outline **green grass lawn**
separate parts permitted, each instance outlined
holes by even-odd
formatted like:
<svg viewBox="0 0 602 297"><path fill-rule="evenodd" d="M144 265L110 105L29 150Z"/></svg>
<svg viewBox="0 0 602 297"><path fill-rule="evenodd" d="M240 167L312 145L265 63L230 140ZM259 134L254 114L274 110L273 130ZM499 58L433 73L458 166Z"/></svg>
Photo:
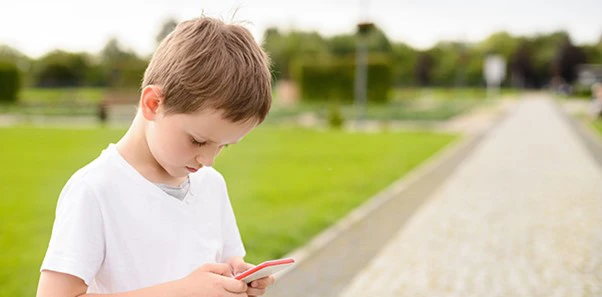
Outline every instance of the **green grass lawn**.
<svg viewBox="0 0 602 297"><path fill-rule="evenodd" d="M595 129L601 134L602 134L602 120L596 120L598 121L593 121L592 124Z"/></svg>
<svg viewBox="0 0 602 297"><path fill-rule="evenodd" d="M281 256L306 242L319 232L455 139L453 135L413 132L409 133L350 134L339 131L316 131L293 128L279 128L267 126L256 130L241 143L227 148L217 160L216 167L225 176L242 235L248 251L247 261L256 263ZM39 276L39 268L49 241L57 198L62 187L73 172L96 157L108 142L116 142L124 131L105 128L91 129L18 128L0 128L2 147L0 174L2 196L0 203L0 296L34 296Z"/></svg>

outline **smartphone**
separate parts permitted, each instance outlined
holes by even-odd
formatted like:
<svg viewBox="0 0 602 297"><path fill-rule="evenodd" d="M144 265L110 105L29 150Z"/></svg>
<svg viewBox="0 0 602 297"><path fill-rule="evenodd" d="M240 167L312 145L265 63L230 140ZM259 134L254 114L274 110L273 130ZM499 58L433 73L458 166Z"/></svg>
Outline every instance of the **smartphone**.
<svg viewBox="0 0 602 297"><path fill-rule="evenodd" d="M265 277L269 276L288 267L292 266L296 262L291 258L282 259L267 261L262 263L239 274L235 276L236 279L241 280L246 283L249 283L255 280Z"/></svg>

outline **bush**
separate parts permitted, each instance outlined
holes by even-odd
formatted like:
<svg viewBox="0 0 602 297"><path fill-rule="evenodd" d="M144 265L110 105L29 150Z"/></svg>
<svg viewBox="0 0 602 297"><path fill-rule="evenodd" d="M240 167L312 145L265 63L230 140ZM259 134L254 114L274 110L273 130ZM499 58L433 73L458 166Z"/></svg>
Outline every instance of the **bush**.
<svg viewBox="0 0 602 297"><path fill-rule="evenodd" d="M68 65L66 65L59 63L50 63L43 66L37 76L37 87L77 87L81 85L83 79L82 75Z"/></svg>
<svg viewBox="0 0 602 297"><path fill-rule="evenodd" d="M330 127L336 129L338 129L342 128L344 120L339 104L336 101L331 103L329 108L328 111L328 122Z"/></svg>
<svg viewBox="0 0 602 297"><path fill-rule="evenodd" d="M17 102L17 96L20 86L20 75L18 70L15 64L6 62L0 62L0 102Z"/></svg>
<svg viewBox="0 0 602 297"><path fill-rule="evenodd" d="M344 103L354 102L354 92L355 72L356 66L354 61L344 60L339 60L330 63L322 64L301 64L296 80L300 87L301 97L307 101L323 101L338 100ZM368 65L368 83L367 98L368 102L379 103L383 103L388 101L388 95L392 85L391 67L384 61L371 61Z"/></svg>

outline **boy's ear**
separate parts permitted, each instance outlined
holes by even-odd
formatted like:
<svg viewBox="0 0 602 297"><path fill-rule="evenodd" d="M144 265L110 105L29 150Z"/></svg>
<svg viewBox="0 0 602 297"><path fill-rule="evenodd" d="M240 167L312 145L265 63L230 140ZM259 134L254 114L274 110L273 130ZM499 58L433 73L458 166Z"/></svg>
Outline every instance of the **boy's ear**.
<svg viewBox="0 0 602 297"><path fill-rule="evenodd" d="M158 111L163 99L162 92L159 86L152 85L144 87L141 93L140 106L143 115L147 120L151 121L155 119L158 113Z"/></svg>

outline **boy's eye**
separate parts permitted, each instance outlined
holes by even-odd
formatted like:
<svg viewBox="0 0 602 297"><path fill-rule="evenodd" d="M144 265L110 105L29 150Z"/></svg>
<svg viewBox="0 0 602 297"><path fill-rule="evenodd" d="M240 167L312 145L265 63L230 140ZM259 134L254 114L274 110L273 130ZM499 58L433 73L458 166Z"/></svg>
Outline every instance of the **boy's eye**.
<svg viewBox="0 0 602 297"><path fill-rule="evenodd" d="M206 142L200 142L196 140L193 138L191 138L191 142L195 145L200 147L206 144Z"/></svg>

